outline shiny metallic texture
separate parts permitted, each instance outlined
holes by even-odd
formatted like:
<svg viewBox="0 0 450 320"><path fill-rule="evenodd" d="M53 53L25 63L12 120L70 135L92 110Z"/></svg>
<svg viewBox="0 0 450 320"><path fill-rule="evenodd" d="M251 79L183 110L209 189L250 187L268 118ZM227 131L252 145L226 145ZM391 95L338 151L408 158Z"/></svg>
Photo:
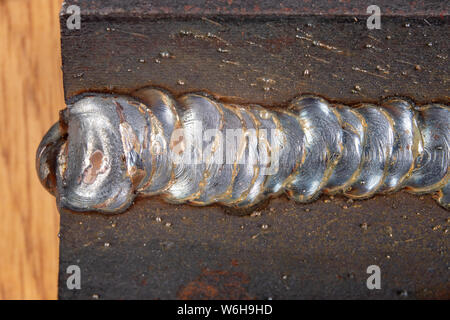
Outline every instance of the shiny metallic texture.
<svg viewBox="0 0 450 320"><path fill-rule="evenodd" d="M188 94L175 99L170 94L154 88L142 88L130 96L124 96L92 93L80 95L61 114L60 122L52 127L43 139L37 153L36 166L41 183L57 198L58 206L77 211L122 212L130 206L137 195L161 195L167 202L200 205L216 203L235 208L248 208L267 198L284 192L297 202L311 202L323 192L329 194L341 193L350 198L363 199L378 193L393 192L404 188L413 193L435 193L440 205L449 210L449 172L450 108L441 104L414 106L411 102L398 98L390 98L379 105L363 104L353 107L329 104L325 99L310 95L297 97L285 108L265 108L255 105L237 105L221 102L202 94Z"/></svg>

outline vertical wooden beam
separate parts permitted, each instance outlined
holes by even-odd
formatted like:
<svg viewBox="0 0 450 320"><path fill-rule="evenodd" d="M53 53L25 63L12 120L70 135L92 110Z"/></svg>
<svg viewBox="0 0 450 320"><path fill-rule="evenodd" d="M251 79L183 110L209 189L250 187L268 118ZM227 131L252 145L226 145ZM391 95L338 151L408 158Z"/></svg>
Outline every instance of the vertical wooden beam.
<svg viewBox="0 0 450 320"><path fill-rule="evenodd" d="M58 14L62 0L1 0L0 5L0 167L0 190L2 207L0 211L0 299L55 299L57 291L59 217L53 197L50 197L40 184L36 174L34 161L36 149L42 136L51 124L57 120L58 112L64 105L62 85Z"/></svg>

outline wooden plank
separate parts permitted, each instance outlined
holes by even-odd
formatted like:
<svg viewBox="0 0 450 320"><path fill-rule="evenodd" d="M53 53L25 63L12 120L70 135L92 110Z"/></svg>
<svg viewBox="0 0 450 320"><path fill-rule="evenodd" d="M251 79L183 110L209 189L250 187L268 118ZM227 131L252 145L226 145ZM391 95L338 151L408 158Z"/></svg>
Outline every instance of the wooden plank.
<svg viewBox="0 0 450 320"><path fill-rule="evenodd" d="M61 0L0 0L0 149L0 188L2 208L0 215L0 299L55 299L57 290L58 251L59 243L57 235L59 227L59 218L54 199L42 188L36 174L34 162L36 149L42 136L48 128L58 117L58 111L64 104L61 78L58 12L61 4Z"/></svg>

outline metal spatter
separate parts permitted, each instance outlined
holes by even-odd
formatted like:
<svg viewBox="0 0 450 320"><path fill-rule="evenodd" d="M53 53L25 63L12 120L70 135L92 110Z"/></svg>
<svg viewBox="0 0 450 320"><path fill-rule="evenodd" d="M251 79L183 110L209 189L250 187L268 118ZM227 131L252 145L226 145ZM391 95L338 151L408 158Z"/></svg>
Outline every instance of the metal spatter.
<svg viewBox="0 0 450 320"><path fill-rule="evenodd" d="M39 177L44 187L56 196L60 207L77 211L122 212L130 206L137 195L160 195L169 202L202 205L216 203L235 208L248 208L271 196L284 193L299 203L315 200L323 192L330 194L341 193L350 198L363 199L378 193L393 192L404 188L413 193L435 193L438 203L448 210L450 202L449 172L450 110L447 105L437 104L414 106L411 102L398 98L390 98L379 105L363 104L353 107L331 104L316 96L301 96L293 100L287 108L265 108L255 105L237 105L220 102L206 95L188 94L175 99L170 94L154 88L143 88L128 96L100 94L84 94L78 97L61 114L60 122L52 127L43 139L38 149L36 163Z"/></svg>

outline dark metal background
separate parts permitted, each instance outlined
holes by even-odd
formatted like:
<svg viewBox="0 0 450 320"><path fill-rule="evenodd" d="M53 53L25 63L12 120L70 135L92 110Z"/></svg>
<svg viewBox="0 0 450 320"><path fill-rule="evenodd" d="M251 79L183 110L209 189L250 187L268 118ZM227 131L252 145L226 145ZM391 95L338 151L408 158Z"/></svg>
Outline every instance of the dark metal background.
<svg viewBox="0 0 450 320"><path fill-rule="evenodd" d="M351 202L344 198L323 196L314 204L300 205L281 197L270 202L250 216L240 217L225 214L222 208L214 206L204 208L168 205L156 198L140 199L127 213L112 216L61 212L61 227L59 297L63 299L82 298L146 299L321 298L450 298L448 240L449 213L437 205L430 195L419 197L402 192L388 196L377 196L371 200ZM66 99L85 91L130 92L138 87L151 84L167 88L175 94L203 90L230 101L259 103L270 106L285 103L298 94L309 92L344 103L377 101L386 96L405 95L419 102L441 101L449 103L448 58L450 33L447 7L444 1L416 1L413 7L409 1L379 1L383 16L381 30L367 30L364 0L333 4L327 1L283 1L280 5L265 1L215 1L190 1L191 9L184 2L128 1L70 1L82 7L82 30L67 30L64 11L61 16L63 68ZM66 267L73 264L80 265L82 272L82 290L69 291L66 286ZM371 291L366 288L366 268L373 264L381 266L383 289Z"/></svg>

